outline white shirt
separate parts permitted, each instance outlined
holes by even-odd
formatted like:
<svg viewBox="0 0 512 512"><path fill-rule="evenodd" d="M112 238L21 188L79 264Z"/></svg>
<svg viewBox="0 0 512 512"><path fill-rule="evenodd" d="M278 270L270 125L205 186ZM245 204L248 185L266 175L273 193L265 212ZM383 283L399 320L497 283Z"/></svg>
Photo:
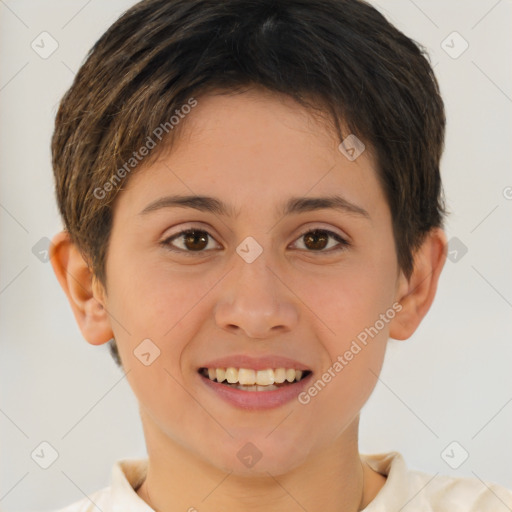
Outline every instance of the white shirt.
<svg viewBox="0 0 512 512"><path fill-rule="evenodd" d="M483 482L477 478L450 477L437 474L433 475L407 469L404 459L398 452L360 456L375 470L387 476L387 480L373 501L362 512L510 512L512 508L512 491L495 484ZM98 512L98 508L103 512L149 512L153 511L136 493L134 489L138 488L144 480L147 468L147 459L124 459L115 463L112 470L110 486L95 492L90 496L55 512Z"/></svg>

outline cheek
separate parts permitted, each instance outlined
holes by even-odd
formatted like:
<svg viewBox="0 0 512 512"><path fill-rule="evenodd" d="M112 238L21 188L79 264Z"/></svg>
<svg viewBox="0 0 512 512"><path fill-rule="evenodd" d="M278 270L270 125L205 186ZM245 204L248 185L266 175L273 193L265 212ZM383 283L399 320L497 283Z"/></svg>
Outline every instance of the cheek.
<svg viewBox="0 0 512 512"><path fill-rule="evenodd" d="M152 403L157 404L161 399L176 401L176 395L166 396L164 390L179 388L183 380L182 373L187 370L189 362L187 358L189 341L194 340L208 315L206 298L220 277L200 271L192 266L176 271L160 257L144 261L138 260L132 253L131 257L119 257L117 266L112 265L111 272L114 293L110 299L109 308L114 319L112 323L119 350L125 369L131 371L128 377L134 391L138 398L150 407ZM138 357L148 352L151 356L145 356L141 359L156 359L147 368ZM162 390L161 396L154 396L154 389Z"/></svg>
<svg viewBox="0 0 512 512"><path fill-rule="evenodd" d="M394 272L396 260L392 249L380 251L369 251L349 265L325 279L325 286L321 287L312 282L306 284L310 287L309 300L313 310L327 328L321 341L330 359L325 363L325 372L320 378L321 382L317 387L321 388L326 382L331 391L326 394L325 399L331 406L336 407L342 403L346 405L348 411L353 411L355 415L373 390L382 366L389 334L390 323L396 314L393 304L395 279Z"/></svg>
<svg viewBox="0 0 512 512"><path fill-rule="evenodd" d="M165 259L165 255L158 254L154 257L137 257L137 255L120 255L117 266L112 265L111 274L113 287L116 291L112 301L113 307L132 329L128 329L144 336L163 340L168 338L181 320L193 311L194 307L215 283L215 279L209 277L192 266L188 268L184 267L177 270L177 265L172 265Z"/></svg>
<svg viewBox="0 0 512 512"><path fill-rule="evenodd" d="M345 321L340 320L337 325L337 336L324 337L323 343L328 355L328 359L324 364L322 371L305 391L301 403L310 407L312 417L330 415L332 426L339 431L348 425L359 413L371 394L375 386L383 364L388 337L388 324L379 324L375 328L375 320L366 322L364 318L373 318L368 309L368 304L365 303L367 308L363 313L355 311L353 315L348 314Z"/></svg>
<svg viewBox="0 0 512 512"><path fill-rule="evenodd" d="M372 265L363 261L354 265L347 266L320 278L305 277L301 278L302 296L307 297L306 306L321 320L320 325L324 326L327 339L334 340L332 344L334 349L341 350L346 342L354 338L361 332L373 325L391 307L394 296L394 282L387 266ZM384 329L387 333L387 323ZM380 326L379 331L384 328Z"/></svg>
<svg viewBox="0 0 512 512"><path fill-rule="evenodd" d="M332 409L334 415L340 419L333 422L343 424L350 421L359 413L374 389L381 369L384 357L386 342L382 337L375 337L366 346L357 341L350 344L350 348L343 352L342 357L336 360L339 364L333 366L330 372L336 375L331 382L331 387L326 398L327 409Z"/></svg>
<svg viewBox="0 0 512 512"><path fill-rule="evenodd" d="M175 272L170 275L164 264L125 257L117 260L120 264L111 271L114 293L110 299L111 315L116 318L112 323L120 354L128 381L139 403L155 422L163 425L172 423L178 425L184 421L184 414L177 418L173 411L186 409L188 394L184 391L181 365L183 361L183 354L188 341L194 336L193 328L188 321L200 305L200 299L206 292L209 284L207 280L193 279L191 275ZM125 328L120 327L121 322Z"/></svg>

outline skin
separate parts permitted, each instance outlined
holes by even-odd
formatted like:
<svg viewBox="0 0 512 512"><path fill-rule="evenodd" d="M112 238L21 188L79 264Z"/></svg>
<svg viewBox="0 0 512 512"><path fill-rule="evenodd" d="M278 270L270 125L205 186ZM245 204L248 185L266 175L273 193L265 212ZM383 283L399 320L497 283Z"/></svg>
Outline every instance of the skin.
<svg viewBox="0 0 512 512"><path fill-rule="evenodd" d="M298 511L353 512L371 503L386 479L361 461L358 449L359 412L374 389L383 361L388 337L400 340L410 338L431 306L445 259L446 233L434 228L415 255L415 271L408 281L398 267L389 208L376 177L375 164L368 149L352 163L337 148L339 142L328 125L313 117L290 99L255 89L238 95L201 97L188 117L175 147L152 164L131 176L116 202L106 269L106 291L98 282L65 232L54 235L51 262L86 341L98 346L115 336L128 381L138 399L149 457L149 472L137 494L157 510L182 511L192 508L203 511ZM402 309L307 406L295 400L266 412L241 410L219 399L198 379L197 368L214 357L238 354L287 356L309 365L318 379L350 346L353 339L399 301ZM138 213L154 199L173 194L210 195L230 204L240 215L231 217L185 208L165 208L142 216ZM283 216L274 211L288 197L327 197L335 192L368 211L370 219L331 208ZM173 253L159 243L190 226L210 233L205 254L191 251L183 237L174 240L174 245L191 254ZM331 230L352 243L339 252L331 252L339 243L331 237L319 250L301 234L311 228ZM149 367L142 364L133 354L134 349L148 337L160 348L161 354ZM250 265L235 252L236 247L250 235L263 247L263 253ZM236 454L247 442L255 444L263 456L251 469L244 466Z"/></svg>

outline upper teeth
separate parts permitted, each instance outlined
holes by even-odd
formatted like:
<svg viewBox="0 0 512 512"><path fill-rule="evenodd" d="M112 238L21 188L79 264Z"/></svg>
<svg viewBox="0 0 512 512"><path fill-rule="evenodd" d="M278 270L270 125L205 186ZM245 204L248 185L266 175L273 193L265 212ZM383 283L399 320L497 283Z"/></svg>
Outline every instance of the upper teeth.
<svg viewBox="0 0 512 512"><path fill-rule="evenodd" d="M300 370L280 368L275 369L255 370L253 369L229 367L225 369L221 368L207 368L209 380L216 380L220 382L226 381L231 384L252 385L256 384L261 386L270 385L276 383L283 383L285 380L289 382L300 381L304 372Z"/></svg>

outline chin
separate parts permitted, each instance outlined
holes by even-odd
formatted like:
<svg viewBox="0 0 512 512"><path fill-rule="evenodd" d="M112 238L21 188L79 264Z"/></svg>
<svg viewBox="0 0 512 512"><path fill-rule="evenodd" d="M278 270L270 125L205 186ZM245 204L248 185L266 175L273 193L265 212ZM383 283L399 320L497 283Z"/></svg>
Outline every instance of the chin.
<svg viewBox="0 0 512 512"><path fill-rule="evenodd" d="M269 474L275 476L286 474L302 464L306 458L306 454L302 454L298 452L296 447L291 446L287 447L283 445L279 446L266 440L259 442L234 442L237 448L231 449L227 445L220 446L225 450L212 460L211 457L211 450L208 454L208 459L210 463L223 471L232 473L233 475L245 477L263 477L268 478Z"/></svg>

